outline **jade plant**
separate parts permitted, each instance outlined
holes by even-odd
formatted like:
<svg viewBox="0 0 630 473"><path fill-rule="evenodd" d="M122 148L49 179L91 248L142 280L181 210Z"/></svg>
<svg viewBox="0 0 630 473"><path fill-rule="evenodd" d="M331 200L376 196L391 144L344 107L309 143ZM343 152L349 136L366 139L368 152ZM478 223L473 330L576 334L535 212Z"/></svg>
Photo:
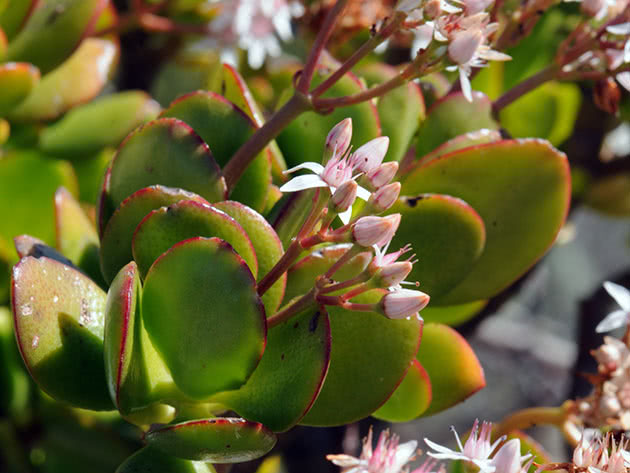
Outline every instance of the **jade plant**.
<svg viewBox="0 0 630 473"><path fill-rule="evenodd" d="M375 3L385 12L366 25L354 1L133 1L121 10L107 0L0 1L0 204L0 303L8 302L11 310L0 309L0 358L3 362L3 413L19 426L29 422L27 411L64 409L80 419L133 426L136 451L118 466L118 473L214 471L213 464L246 462L269 453L282 433L297 425L340 426L369 417L401 423L446 410L486 386L483 370L469 343L450 325L469 320L531 268L552 245L568 214L571 192L568 158L556 148L570 133L577 106L574 85L555 82L613 78L628 88L629 7L582 5L577 9L535 0L526 3L419 0ZM135 59L163 54L146 91L117 88L116 70L125 69L126 34L140 34L147 49ZM517 48L539 37L531 32L554 15L576 28L565 39L555 30L544 69L531 73L529 56ZM377 467L360 469L363 460L334 455L333 462L352 471L399 473L416 448L383 434L382 442L392 456L406 445L400 463L373 453ZM411 50L411 60L395 66L386 63L378 51L396 44ZM295 57L273 64L285 44L293 44ZM546 90L545 107L522 100ZM479 441L489 441L489 425L482 426ZM550 108L568 113L542 120ZM7 464L19 470L22 460L11 457ZM515 442L500 447L514 456Z"/></svg>

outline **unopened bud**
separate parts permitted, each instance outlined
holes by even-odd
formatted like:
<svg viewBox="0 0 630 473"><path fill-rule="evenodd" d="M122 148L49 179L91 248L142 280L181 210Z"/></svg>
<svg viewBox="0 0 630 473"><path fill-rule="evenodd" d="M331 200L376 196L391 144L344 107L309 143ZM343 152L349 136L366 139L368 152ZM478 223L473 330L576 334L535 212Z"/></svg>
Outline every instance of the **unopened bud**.
<svg viewBox="0 0 630 473"><path fill-rule="evenodd" d="M380 166L387 152L389 145L389 137L378 137L366 143L360 147L352 154L351 161L354 169L360 172L367 173Z"/></svg>
<svg viewBox="0 0 630 473"><path fill-rule="evenodd" d="M621 409L621 406L617 397L613 395L609 394L605 394L600 398L599 405L599 412L604 416L609 417L613 417L618 414Z"/></svg>
<svg viewBox="0 0 630 473"><path fill-rule="evenodd" d="M479 29L472 29L470 30L464 30L456 34L448 47L448 54L451 60L456 64L460 65L468 63L474 56L477 50L482 43L483 39L483 32Z"/></svg>
<svg viewBox="0 0 630 473"><path fill-rule="evenodd" d="M399 166L397 162L387 162L374 169L367 174L366 179L368 186L373 190L378 189L383 186L389 183L394 177L398 171Z"/></svg>
<svg viewBox="0 0 630 473"><path fill-rule="evenodd" d="M412 263L408 261L404 261L400 262L395 262L378 269L374 276L374 282L377 287L387 288L399 285L400 283L404 281L411 271L413 267Z"/></svg>
<svg viewBox="0 0 630 473"><path fill-rule="evenodd" d="M428 305L430 299L429 295L417 290L400 289L395 291L387 293L381 300L379 306L385 316L391 319L403 319L412 316Z"/></svg>
<svg viewBox="0 0 630 473"><path fill-rule="evenodd" d="M399 197L401 190L401 184L398 182L394 182L380 188L376 192L372 193L368 202L368 206L372 209L374 213L381 213L392 207Z"/></svg>
<svg viewBox="0 0 630 473"><path fill-rule="evenodd" d="M393 214L386 217L369 216L360 218L354 225L352 229L352 236L354 241L361 246L366 247L372 247L373 245L382 246L388 243L394 235L400 223L401 214Z"/></svg>
<svg viewBox="0 0 630 473"><path fill-rule="evenodd" d="M354 180L348 180L341 185L332 195L333 210L337 213L342 213L350 208L356 199L358 186Z"/></svg>
<svg viewBox="0 0 630 473"><path fill-rule="evenodd" d="M335 154L339 156L344 155L348 148L349 148L352 136L352 118L346 118L333 127L326 138L324 154L322 162L326 164L331 158Z"/></svg>
<svg viewBox="0 0 630 473"><path fill-rule="evenodd" d="M595 105L602 110L610 114L615 115L618 113L619 105L621 98L621 92L615 80L611 78L605 78L596 82L593 92L593 96Z"/></svg>

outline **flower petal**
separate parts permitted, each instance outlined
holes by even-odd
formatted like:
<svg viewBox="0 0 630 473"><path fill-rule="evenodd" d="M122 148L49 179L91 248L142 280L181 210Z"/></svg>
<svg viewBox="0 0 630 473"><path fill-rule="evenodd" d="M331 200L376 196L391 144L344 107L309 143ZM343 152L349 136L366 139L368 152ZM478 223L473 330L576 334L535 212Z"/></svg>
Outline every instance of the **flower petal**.
<svg viewBox="0 0 630 473"><path fill-rule="evenodd" d="M397 472L401 470L404 465L406 465L415 454L417 446L417 441L413 440L400 445L399 445L396 450L393 463L390 471Z"/></svg>
<svg viewBox="0 0 630 473"><path fill-rule="evenodd" d="M321 179L318 175L308 174L310 175L301 175L296 177L292 179L288 182L283 185L280 189L281 192L294 192L312 188L324 187L328 187L328 184Z"/></svg>
<svg viewBox="0 0 630 473"><path fill-rule="evenodd" d="M325 168L321 164L313 162L306 162L298 165L283 172L286 174L294 172L303 169L308 169L317 174L321 174Z"/></svg>
<svg viewBox="0 0 630 473"><path fill-rule="evenodd" d="M616 76L617 81L627 90L630 92L630 72L625 71L627 72L618 73Z"/></svg>
<svg viewBox="0 0 630 473"><path fill-rule="evenodd" d="M625 35L630 34L630 22L625 22L627 23L623 23L615 25L608 26L606 29L607 32L618 35Z"/></svg>
<svg viewBox="0 0 630 473"><path fill-rule="evenodd" d="M617 328L622 327L628 323L628 315L625 311L621 310L617 310L607 315L597 326L595 330L597 333L601 333L611 331Z"/></svg>
<svg viewBox="0 0 630 473"><path fill-rule="evenodd" d="M470 81L464 69L460 67L459 70L459 75L461 87L463 94L468 101L472 103L472 89Z"/></svg>
<svg viewBox="0 0 630 473"><path fill-rule="evenodd" d="M620 285L613 283L609 281L605 281L603 285L608 294L615 299L615 300L624 311L630 312L630 291L624 287Z"/></svg>
<svg viewBox="0 0 630 473"><path fill-rule="evenodd" d="M459 456L458 458L462 456L462 454L460 453L438 444L432 441L427 438L423 439L427 445L434 450L440 454L454 454ZM432 456L431 452L426 453ZM434 457L437 458L439 457Z"/></svg>

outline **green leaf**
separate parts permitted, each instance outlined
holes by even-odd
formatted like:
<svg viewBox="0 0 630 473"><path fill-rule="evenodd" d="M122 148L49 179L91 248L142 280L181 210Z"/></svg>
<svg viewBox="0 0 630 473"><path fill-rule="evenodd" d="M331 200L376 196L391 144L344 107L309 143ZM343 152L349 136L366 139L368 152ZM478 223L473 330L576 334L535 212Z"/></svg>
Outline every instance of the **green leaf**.
<svg viewBox="0 0 630 473"><path fill-rule="evenodd" d="M89 203L92 205L97 202L103 181L103 178L110 164L115 152L112 148L105 148L100 152L90 157L72 163L79 182L79 201Z"/></svg>
<svg viewBox="0 0 630 473"><path fill-rule="evenodd" d="M110 208L115 209L129 196L140 189L156 184L181 188L199 195L210 202L224 199L226 191L225 182L209 148L191 127L179 120L171 118L161 118L143 126L129 135L120 147L111 165L111 175L106 186L106 200Z"/></svg>
<svg viewBox="0 0 630 473"><path fill-rule="evenodd" d="M487 304L488 300L481 300L458 305L440 306L436 306L432 304L422 310L422 316L425 322L435 322L445 324L452 326L457 326L475 317Z"/></svg>
<svg viewBox="0 0 630 473"><path fill-rule="evenodd" d="M330 366L323 388L313 406L301 422L306 425L321 426L343 425L367 417L383 405L404 377L417 352L422 330L422 322L414 317L409 320L391 320L372 312L359 312L351 311L335 306L329 306L332 342ZM352 300L361 303L377 303L383 295L383 291L372 291Z"/></svg>
<svg viewBox="0 0 630 473"><path fill-rule="evenodd" d="M515 137L537 137L545 139L557 146L564 142L573 132L575 122L581 105L582 94L577 84L566 84L555 82L550 82L543 85L521 97L501 111L500 116L501 124Z"/></svg>
<svg viewBox="0 0 630 473"><path fill-rule="evenodd" d="M416 163L416 165L423 165L446 154L462 149L473 146L496 142L502 140L501 133L497 130L481 129L460 135L447 141L419 159ZM406 170L404 170L398 174L404 174Z"/></svg>
<svg viewBox="0 0 630 473"><path fill-rule="evenodd" d="M12 304L17 342L24 361L32 377L43 390L55 399L79 407L96 410L108 410L114 408L108 395L103 362L103 335L105 300L106 295L98 286L80 272L51 259L25 257L13 268L12 291Z"/></svg>
<svg viewBox="0 0 630 473"><path fill-rule="evenodd" d="M6 56L6 60L30 62L39 68L43 73L47 73L62 63L75 49L88 32L107 2L106 0L48 0L36 8L17 36L13 37Z"/></svg>
<svg viewBox="0 0 630 473"><path fill-rule="evenodd" d="M181 97L174 102L160 116L174 117L183 121L193 128L209 146L215 158L222 168L249 138L258 127L243 111L223 97L214 93L198 91ZM247 205L258 211L264 210L269 187L271 183L271 164L268 152L264 151L249 165L231 193L231 198Z"/></svg>
<svg viewBox="0 0 630 473"><path fill-rule="evenodd" d="M353 122L353 130L352 145L356 148L381 134L381 129L377 110L372 102L363 102L352 106L337 108L329 114L321 115L315 112L308 112L304 113L290 123L276 139L289 166L294 166L303 162L321 162L326 136L335 125L346 118L351 118ZM366 88L353 74L346 74L343 78L328 90L322 97L336 97L357 94ZM323 78L320 74L316 74L313 81L313 87L322 82ZM285 101L290 97L286 96Z"/></svg>
<svg viewBox="0 0 630 473"><path fill-rule="evenodd" d="M117 147L127 135L138 126L156 117L160 110L159 105L147 93L140 91L127 91L100 98L88 104L74 108L59 121L43 130L39 140L42 151L59 156L74 158L83 158L90 157L106 146Z"/></svg>
<svg viewBox="0 0 630 473"><path fill-rule="evenodd" d="M232 201L224 201L213 204L213 207L226 213L236 220L243 228L247 234L255 250L258 263L258 274L257 281L259 281L268 273L284 254L283 246L275 231L264 218L254 210L238 202ZM262 298L268 316L273 315L278 308L284 296L287 277L286 272L265 293Z"/></svg>
<svg viewBox="0 0 630 473"><path fill-rule="evenodd" d="M216 418L203 420L195 420L157 428L150 431L144 436L148 445L170 455L191 460L203 461L219 463L236 463L248 461L261 457L272 449L276 442L276 436L263 425L237 418Z"/></svg>
<svg viewBox="0 0 630 473"><path fill-rule="evenodd" d="M468 276L448 294L431 303L438 305L453 305L492 297L517 278L539 259L553 242L566 217L570 195L570 178L566 156L544 141L538 140L510 140L460 150L418 167L407 175L403 183L402 194L411 195L423 192L431 192L447 194L463 199L479 213L486 227L486 245L483 253Z"/></svg>
<svg viewBox="0 0 630 473"><path fill-rule="evenodd" d="M606 214L614 216L622 217L630 215L630 173L616 173L616 174L599 178L589 186L585 199L586 203L597 210Z"/></svg>
<svg viewBox="0 0 630 473"><path fill-rule="evenodd" d="M9 0L11 8L5 8L0 14L0 28L5 32L8 39L12 39L17 34L29 15L34 11L38 0Z"/></svg>
<svg viewBox="0 0 630 473"><path fill-rule="evenodd" d="M416 156L420 158L449 140L465 133L482 129L498 130L499 126L492 118L492 103L485 95L479 92L473 92L473 102L469 102L461 93L454 93L440 99L434 103L428 111L428 116L420 128L416 144Z"/></svg>
<svg viewBox="0 0 630 473"><path fill-rule="evenodd" d="M434 323L427 323L424 327L420 348L417 354L417 358L428 374L432 389L432 401L428 408L422 415L431 415L446 409L464 400L481 389L485 386L485 379L482 367L467 341L453 329L445 325Z"/></svg>
<svg viewBox="0 0 630 473"><path fill-rule="evenodd" d="M2 366L2 370L0 370L0 415L6 418L10 416L16 418L28 408L27 406L30 400L29 391L29 377L25 370L16 346L15 335L13 329L13 319L10 310L6 307L0 307L0 366ZM3 268L6 274L10 273L8 268Z"/></svg>
<svg viewBox="0 0 630 473"><path fill-rule="evenodd" d="M40 74L37 68L28 63L8 63L4 64L0 64L0 116L4 116L18 105L29 95L40 79Z"/></svg>
<svg viewBox="0 0 630 473"><path fill-rule="evenodd" d="M45 75L31 93L10 115L11 119L18 121L47 120L54 119L73 107L80 104L91 100L101 91L108 79L110 71L117 57L117 46L111 41L95 38L87 38L73 55L57 69Z"/></svg>
<svg viewBox="0 0 630 473"><path fill-rule="evenodd" d="M102 272L106 280L110 283L124 265L133 260L132 247L133 235L139 223L152 211L161 207L170 205L181 200L193 200L205 203L205 199L195 194L180 189L167 187L159 185L155 185L138 190L122 202L107 224L101 239L100 260Z"/></svg>
<svg viewBox="0 0 630 473"><path fill-rule="evenodd" d="M208 204L190 200L183 200L166 207L162 207L151 212L142 221L134 232L132 244L132 252L140 270L141 275L146 275L150 267L156 259L175 244L193 237L217 237L227 242L246 263L254 278L258 273L258 263L252 243L245 231L238 222L224 212L217 210Z"/></svg>
<svg viewBox="0 0 630 473"><path fill-rule="evenodd" d="M168 454L163 453L157 449L149 447L144 447L126 460L117 468L115 473L195 473L217 473L211 464L203 462L197 462L181 459Z"/></svg>
<svg viewBox="0 0 630 473"><path fill-rule="evenodd" d="M400 213L402 216L400 225L391 243L391 249L401 248L407 244L411 244L413 251L418 257L407 280L419 282L423 291L427 293L433 298L439 298L461 282L473 268L485 248L486 232L483 221L474 209L462 200L447 195L431 194L423 194L413 197L401 197L387 213Z"/></svg>
<svg viewBox="0 0 630 473"><path fill-rule="evenodd" d="M271 329L268 335L268 342L260 363L245 385L236 391L220 393L212 399L223 404L246 418L262 423L275 432L286 431L298 422L306 413L314 401L322 385L328 369L331 342L330 325L327 314L311 309Z"/></svg>
<svg viewBox="0 0 630 473"><path fill-rule="evenodd" d="M401 161L409 148L413 138L426 116L424 99L418 85L412 81L389 92L379 98L377 103L377 107L382 129L382 135L390 138L386 161ZM369 87L382 83L396 76L399 72L396 68L380 63L372 63L360 68L359 74L367 79Z"/></svg>
<svg viewBox="0 0 630 473"><path fill-rule="evenodd" d="M428 374L421 364L416 360L412 360L410 368L405 377L384 405L372 414L373 417L390 422L406 422L415 419L427 409L432 399L431 383Z"/></svg>
<svg viewBox="0 0 630 473"><path fill-rule="evenodd" d="M304 294L312 289L318 276L323 274L345 253L351 248L351 244L339 244L316 249L293 265L289 270L287 276L287 285L284 299L285 303L298 296ZM341 281L347 280L356 276L366 269L372 258L372 253L366 251L354 257L339 269L335 274L335 279Z"/></svg>
<svg viewBox="0 0 630 473"><path fill-rule="evenodd" d="M168 366L177 385L187 395L197 398L204 398L222 390L235 389L244 384L257 365L263 353L266 339L266 325L264 309L257 293L254 278L244 262L227 243L217 238L208 239L199 237L181 242L171 248L154 263L147 275L143 292L142 309L146 329L154 345Z"/></svg>

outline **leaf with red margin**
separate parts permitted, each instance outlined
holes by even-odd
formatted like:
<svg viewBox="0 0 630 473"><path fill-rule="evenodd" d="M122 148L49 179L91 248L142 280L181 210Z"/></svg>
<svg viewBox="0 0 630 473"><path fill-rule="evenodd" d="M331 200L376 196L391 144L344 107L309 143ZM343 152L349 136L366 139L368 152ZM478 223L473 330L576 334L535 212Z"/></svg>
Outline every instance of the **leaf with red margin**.
<svg viewBox="0 0 630 473"><path fill-rule="evenodd" d="M162 207L151 212L140 222L135 231L132 242L132 252L141 274L145 276L150 267L161 255L175 244L187 239L195 237L217 237L227 242L246 263L254 278L258 273L258 262L253 245L247 234L240 224L226 213L216 209L209 204L188 200L182 200L166 207Z"/></svg>
<svg viewBox="0 0 630 473"><path fill-rule="evenodd" d="M25 257L13 269L11 298L16 337L22 357L32 377L43 390L56 400L69 403L75 406L95 410L111 410L113 406L108 394L103 361L103 336L105 301L106 295L99 287L79 271L47 258Z"/></svg>
<svg viewBox="0 0 630 473"><path fill-rule="evenodd" d="M429 375L432 391L432 401L428 408L422 415L432 415L448 408L464 400L484 387L486 383L483 370L474 352L466 340L455 330L443 324L428 323L424 326L421 346L417 354L417 358Z"/></svg>
<svg viewBox="0 0 630 473"><path fill-rule="evenodd" d="M372 414L373 417L390 422L406 422L414 419L421 415L430 405L432 397L431 383L428 374L422 365L416 360L412 360L410 369L403 380L390 397L385 404Z"/></svg>
<svg viewBox="0 0 630 473"><path fill-rule="evenodd" d="M329 306L332 341L330 367L323 387L312 408L300 423L305 425L320 426L342 425L367 417L383 405L404 378L417 351L422 332L422 322L414 317L408 320L391 320L373 312L360 312L350 311L337 306ZM380 290L374 290L353 299L355 303L377 303L385 292Z"/></svg>
<svg viewBox="0 0 630 473"><path fill-rule="evenodd" d="M462 199L477 211L483 220L486 230L486 243L484 251L467 277L446 295L432 299L432 304L439 305L460 304L494 296L534 264L554 242L557 234L564 222L568 211L571 191L569 169L566 156L545 141L532 139L510 140L467 148L445 155L427 164L418 166L404 178L402 192L405 196L425 192L432 192L451 195Z"/></svg>
<svg viewBox="0 0 630 473"><path fill-rule="evenodd" d="M149 446L176 457L192 460L219 463L236 463L248 461L258 458L269 452L273 447L277 440L276 436L263 425L238 418L215 418L211 419L189 421L160 427L151 430L145 434L145 440Z"/></svg>
<svg viewBox="0 0 630 473"><path fill-rule="evenodd" d="M12 110L24 100L29 95L40 79L40 74L38 69L29 63L21 63L9 62L11 63L0 64L0 116L4 116Z"/></svg>
<svg viewBox="0 0 630 473"><path fill-rule="evenodd" d="M212 400L220 403L248 419L260 422L275 432L283 432L295 425L307 412L315 400L322 386L329 366L331 341L330 324L327 314L316 309L310 309L269 330L267 345L260 363L245 385L238 390L218 394Z"/></svg>
<svg viewBox="0 0 630 473"><path fill-rule="evenodd" d="M266 344L266 321L264 307L256 291L255 280L243 259L236 254L228 243L219 239L197 237L178 243L162 255L151 267L145 280L141 308L146 329L154 346L168 367L178 388L190 397L202 399L224 390L237 389L245 383L260 361Z"/></svg>
<svg viewBox="0 0 630 473"><path fill-rule="evenodd" d="M217 473L211 464L203 462L195 462L188 460L181 459L171 455L163 453L155 448L145 447L139 450L126 460L117 468L115 473L147 473L151 472L168 473Z"/></svg>
<svg viewBox="0 0 630 473"><path fill-rule="evenodd" d="M59 66L77 47L84 38L90 33L98 17L107 4L107 0L48 0L34 10L19 33L12 39L5 59L9 61L22 61L31 63L38 67L44 74Z"/></svg>
<svg viewBox="0 0 630 473"><path fill-rule="evenodd" d="M11 8L7 8L0 12L0 28L5 32L8 39L11 40L18 33L20 29L25 23L33 12L40 0L24 0L16 1L10 0Z"/></svg>

